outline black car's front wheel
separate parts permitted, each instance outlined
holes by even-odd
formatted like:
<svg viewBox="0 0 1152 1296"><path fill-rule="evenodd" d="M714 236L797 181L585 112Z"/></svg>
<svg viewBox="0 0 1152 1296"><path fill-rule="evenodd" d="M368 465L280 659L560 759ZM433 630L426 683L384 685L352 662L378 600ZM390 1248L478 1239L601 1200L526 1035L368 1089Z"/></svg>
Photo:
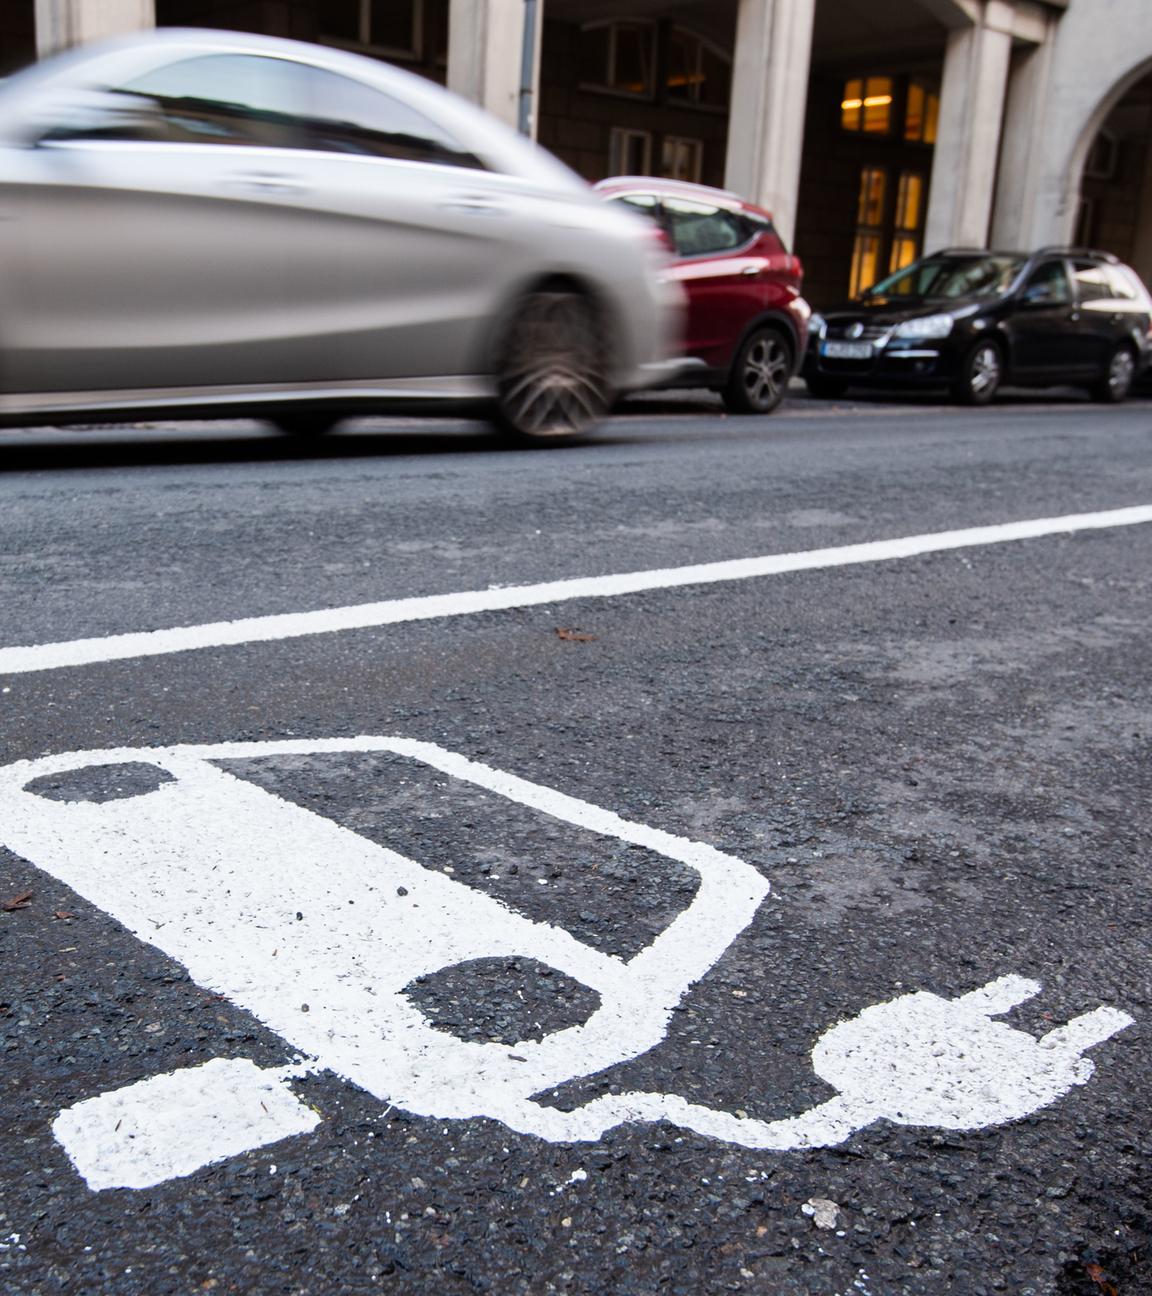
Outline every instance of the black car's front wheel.
<svg viewBox="0 0 1152 1296"><path fill-rule="evenodd" d="M533 291L519 303L507 326L497 357L494 421L498 431L518 443L558 443L576 440L586 434L607 412L611 398L607 375L605 336L599 312L587 296L575 290L560 288Z"/></svg>
<svg viewBox="0 0 1152 1296"><path fill-rule="evenodd" d="M1004 369L1003 354L998 344L990 339L981 339L970 350L964 358L959 379L952 386L953 397L960 403L968 405L985 405L993 400L1002 382Z"/></svg>
<svg viewBox="0 0 1152 1296"><path fill-rule="evenodd" d="M792 373L792 351L789 341L779 329L771 326L762 326L752 331L738 351L722 394L726 407L736 414L767 414L776 408L782 400Z"/></svg>
<svg viewBox="0 0 1152 1296"><path fill-rule="evenodd" d="M1130 346L1122 344L1111 353L1100 377L1091 389L1092 396L1099 401L1109 403L1118 403L1126 399L1130 392L1136 377L1136 358Z"/></svg>

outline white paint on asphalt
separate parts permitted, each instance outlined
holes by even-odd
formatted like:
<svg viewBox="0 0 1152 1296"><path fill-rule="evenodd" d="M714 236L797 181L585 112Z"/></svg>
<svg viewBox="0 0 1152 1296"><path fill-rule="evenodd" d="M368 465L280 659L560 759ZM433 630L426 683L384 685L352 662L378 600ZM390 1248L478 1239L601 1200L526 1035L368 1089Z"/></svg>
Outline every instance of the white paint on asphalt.
<svg viewBox="0 0 1152 1296"><path fill-rule="evenodd" d="M81 1102L60 1113L53 1125L54 1134L92 1190L115 1187L144 1188L192 1173L207 1164L296 1135L311 1132L320 1122L320 1116L298 1100L285 1083L290 1073L260 1069L252 1061L215 1059L203 1065L161 1075Z"/></svg>
<svg viewBox="0 0 1152 1296"><path fill-rule="evenodd" d="M738 859L414 739L364 737L351 740L298 740L68 753L0 768L0 833L4 844L63 882L186 967L195 981L248 1011L307 1057L396 1107L436 1119L492 1117L523 1133L558 1142L593 1141L621 1122L664 1121L747 1148L784 1150L834 1146L877 1120L950 1129L977 1128L1023 1117L1089 1080L1094 1067L1082 1054L1131 1024L1130 1016L1102 1006L1037 1039L992 1019L1039 992L1039 984L1009 975L952 1001L922 992L871 1007L825 1032L811 1053L815 1071L837 1094L807 1112L770 1123L718 1110L663 1092L609 1094L567 1111L540 1102L547 1090L639 1056L664 1040L674 1008L752 920L769 887L758 871ZM218 768L212 761L347 752L398 754L584 830L648 848L693 869L700 880L694 900L645 949L628 961L595 950L560 927L528 919L489 897ZM288 1072L225 1061L146 1080L77 1104L58 1118L56 1134L91 1187L140 1187L314 1125L285 1086ZM556 968L597 992L601 1003L583 1024L513 1044L465 1042L438 1030L404 993L413 980L477 959L523 956ZM169 777L152 790L110 801L63 801L38 794L33 781L98 766L149 762ZM253 1098L265 1110L271 1093L270 1120L256 1119Z"/></svg>
<svg viewBox="0 0 1152 1296"><path fill-rule="evenodd" d="M490 1116L529 1134L553 1120L532 1095L639 1055L664 1039L674 1008L753 917L769 886L754 868L709 846L671 835L422 742L385 737L353 740L272 742L77 753L9 765L0 771L0 842L61 881L187 968L195 982L247 1010L299 1051L383 1100L414 1113L438 1118ZM349 751L389 753L412 759L576 827L655 851L693 871L699 883L692 901L646 948L628 961L598 951L559 926L530 920L488 896L218 768L212 760ZM416 979L471 960L514 957L534 958L597 992L600 1006L580 1025L512 1045L463 1041L438 1029L403 992ZM107 801L61 801L26 788L34 780L90 766L151 762L170 778L146 793Z"/></svg>
<svg viewBox="0 0 1152 1296"><path fill-rule="evenodd" d="M586 599L614 597L646 591L751 579L772 575L904 559L929 554L1086 531L1152 523L1152 506L1138 506L1099 512L1029 520L819 549L684 566L394 600L34 645L0 647L0 675L25 673L226 646L231 646Z"/></svg>

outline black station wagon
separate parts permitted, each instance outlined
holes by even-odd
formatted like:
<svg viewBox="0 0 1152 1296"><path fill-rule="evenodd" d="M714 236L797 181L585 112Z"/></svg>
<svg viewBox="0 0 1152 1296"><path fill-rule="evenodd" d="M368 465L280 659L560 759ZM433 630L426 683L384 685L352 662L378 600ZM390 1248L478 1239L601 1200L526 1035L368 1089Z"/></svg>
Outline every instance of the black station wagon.
<svg viewBox="0 0 1152 1296"><path fill-rule="evenodd" d="M813 396L835 398L851 387L946 387L957 401L976 405L990 403L1003 383L1027 386L1075 385L1087 387L1097 400L1123 401L1152 356L1152 300L1137 274L1110 254L1089 249L1048 247L1032 254L953 248L929 256L885 278L853 302L812 316L803 374Z"/></svg>

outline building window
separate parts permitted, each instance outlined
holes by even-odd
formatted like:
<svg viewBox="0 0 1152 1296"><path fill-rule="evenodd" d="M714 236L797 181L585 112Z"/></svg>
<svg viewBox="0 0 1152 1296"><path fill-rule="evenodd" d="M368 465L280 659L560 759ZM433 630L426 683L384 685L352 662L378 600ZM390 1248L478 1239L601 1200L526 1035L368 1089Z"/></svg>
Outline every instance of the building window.
<svg viewBox="0 0 1152 1296"><path fill-rule="evenodd" d="M894 272L912 263L920 254L923 219L924 177L918 173L905 171L900 173L895 210L895 225L889 261L889 272Z"/></svg>
<svg viewBox="0 0 1152 1296"><path fill-rule="evenodd" d="M906 141L936 144L939 109L939 93L920 82L913 81L909 84L905 104L904 137Z"/></svg>
<svg viewBox="0 0 1152 1296"><path fill-rule="evenodd" d="M423 16L424 0L325 0L325 4L319 7L319 37L326 42L351 46L389 57L419 61L423 59Z"/></svg>
<svg viewBox="0 0 1152 1296"><path fill-rule="evenodd" d="M841 122L843 130L871 134L887 134L891 131L893 96L893 79L889 77L873 76L873 77L849 79L845 84L841 104Z"/></svg>
<svg viewBox="0 0 1152 1296"><path fill-rule="evenodd" d="M724 52L704 39L682 28L676 27L670 32L668 48L668 66L665 84L669 102L724 109L729 106L731 83L731 60Z"/></svg>
<svg viewBox="0 0 1152 1296"><path fill-rule="evenodd" d="M887 190L887 174L883 168L865 167L861 172L858 200L856 230L850 278L850 295L856 297L876 282L879 276L881 250Z"/></svg>
<svg viewBox="0 0 1152 1296"><path fill-rule="evenodd" d="M1090 148L1084 165L1083 174L1084 178L1111 180L1116 174L1119 146L1116 136L1107 130L1101 130L1095 138Z"/></svg>
<svg viewBox="0 0 1152 1296"><path fill-rule="evenodd" d="M647 175L651 173L652 135L647 131L618 127L611 129L610 144L609 173L615 175Z"/></svg>
<svg viewBox="0 0 1152 1296"><path fill-rule="evenodd" d="M587 25L580 32L580 79L583 87L639 98L652 98L654 94L655 37L656 29L654 23L634 21L613 21Z"/></svg>
<svg viewBox="0 0 1152 1296"><path fill-rule="evenodd" d="M703 155L703 142L697 139L672 136L665 136L663 143L661 173L663 177L679 180L699 183L702 175Z"/></svg>

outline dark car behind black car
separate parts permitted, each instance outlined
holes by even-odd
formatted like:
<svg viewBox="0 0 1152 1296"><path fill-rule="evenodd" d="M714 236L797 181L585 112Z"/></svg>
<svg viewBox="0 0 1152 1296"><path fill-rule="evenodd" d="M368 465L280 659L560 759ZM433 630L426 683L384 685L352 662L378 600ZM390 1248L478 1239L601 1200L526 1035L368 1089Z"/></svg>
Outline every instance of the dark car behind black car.
<svg viewBox="0 0 1152 1296"><path fill-rule="evenodd" d="M1031 254L953 248L931 255L881 281L852 303L813 315L803 374L813 396L835 398L851 387L946 387L956 400L969 404L987 404L1003 383L1025 386L1073 385L1086 387L1098 401L1123 401L1152 356L1152 300L1136 273L1109 254L1089 249L1047 248Z"/></svg>

